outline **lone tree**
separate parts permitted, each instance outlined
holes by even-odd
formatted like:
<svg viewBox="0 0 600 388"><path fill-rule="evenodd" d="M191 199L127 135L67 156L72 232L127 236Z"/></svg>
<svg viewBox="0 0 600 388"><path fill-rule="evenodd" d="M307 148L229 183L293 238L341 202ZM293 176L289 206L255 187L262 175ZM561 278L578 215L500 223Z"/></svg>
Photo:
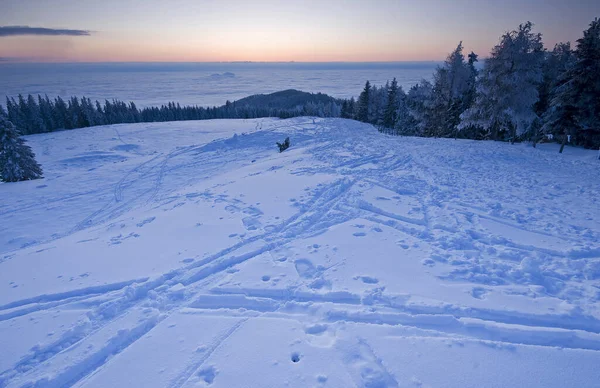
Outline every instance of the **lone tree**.
<svg viewBox="0 0 600 388"><path fill-rule="evenodd" d="M37 179L42 178L42 170L39 164L35 160L35 155L31 149L20 136L19 132L11 122L0 115L0 179L5 182L13 182Z"/></svg>

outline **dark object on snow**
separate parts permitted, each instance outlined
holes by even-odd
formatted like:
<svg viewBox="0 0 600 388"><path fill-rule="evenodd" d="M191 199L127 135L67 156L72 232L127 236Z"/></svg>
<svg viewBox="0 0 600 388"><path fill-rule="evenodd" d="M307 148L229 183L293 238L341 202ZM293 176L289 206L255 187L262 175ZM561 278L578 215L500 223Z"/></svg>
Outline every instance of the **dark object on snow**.
<svg viewBox="0 0 600 388"><path fill-rule="evenodd" d="M278 142L276 143L279 148L279 152L281 153L282 152L290 147L290 141L288 136L283 143L283 144Z"/></svg>

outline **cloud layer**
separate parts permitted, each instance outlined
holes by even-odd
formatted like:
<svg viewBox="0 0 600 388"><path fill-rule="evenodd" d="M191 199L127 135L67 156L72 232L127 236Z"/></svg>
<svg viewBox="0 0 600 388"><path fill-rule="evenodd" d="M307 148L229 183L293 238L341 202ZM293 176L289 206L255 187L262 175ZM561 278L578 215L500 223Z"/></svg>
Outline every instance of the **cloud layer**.
<svg viewBox="0 0 600 388"><path fill-rule="evenodd" d="M91 32L86 30L60 29L55 29L38 27L22 26L0 26L0 37L21 36L29 35L48 36L87 36L91 35Z"/></svg>

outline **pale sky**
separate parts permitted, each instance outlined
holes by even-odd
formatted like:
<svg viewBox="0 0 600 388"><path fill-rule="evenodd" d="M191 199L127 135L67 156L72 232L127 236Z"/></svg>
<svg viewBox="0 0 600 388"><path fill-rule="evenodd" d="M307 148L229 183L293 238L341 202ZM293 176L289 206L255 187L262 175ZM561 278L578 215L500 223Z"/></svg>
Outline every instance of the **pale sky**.
<svg viewBox="0 0 600 388"><path fill-rule="evenodd" d="M462 39L466 49L485 57L502 34L529 20L535 24L535 31L542 33L546 47L551 48L559 41L576 41L594 18L600 16L600 1L596 0L453 0L306 0L302 1L268 0L53 0L0 0L0 58L16 60L105 62L124 61L144 62L149 61L194 62L231 61L295 61L314 62L337 61L397 61L442 60ZM25 26L39 28L43 30L7 29L11 26ZM79 30L58 32L52 29Z"/></svg>

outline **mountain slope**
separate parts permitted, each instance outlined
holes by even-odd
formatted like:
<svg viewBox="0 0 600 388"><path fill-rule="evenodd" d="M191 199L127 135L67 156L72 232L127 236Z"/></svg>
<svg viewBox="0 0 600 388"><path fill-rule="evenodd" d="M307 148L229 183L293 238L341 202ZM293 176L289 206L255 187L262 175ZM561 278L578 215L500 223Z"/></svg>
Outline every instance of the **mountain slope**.
<svg viewBox="0 0 600 388"><path fill-rule="evenodd" d="M570 149L561 156L550 143L532 147L500 143L382 136L371 126L348 120L302 118L291 119L231 120L107 126L32 136L28 139L45 170L45 180L0 185L3 200L0 219L0 386L19 387L31 383L40 386L272 387L517 386L590 386L600 379L600 293L600 214L596 152ZM292 148L279 154L274 143L290 136Z"/></svg>

